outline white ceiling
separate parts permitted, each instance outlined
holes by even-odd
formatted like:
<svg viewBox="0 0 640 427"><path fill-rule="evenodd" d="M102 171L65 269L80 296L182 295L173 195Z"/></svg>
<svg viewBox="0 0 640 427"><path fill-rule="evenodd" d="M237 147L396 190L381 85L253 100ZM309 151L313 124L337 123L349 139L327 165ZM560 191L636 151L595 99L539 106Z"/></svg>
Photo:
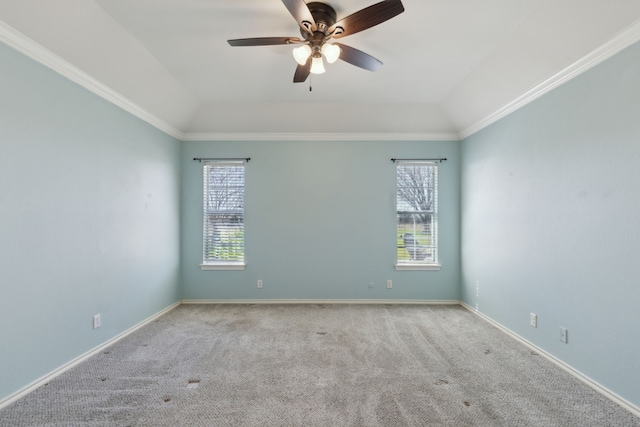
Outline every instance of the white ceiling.
<svg viewBox="0 0 640 427"><path fill-rule="evenodd" d="M184 139L199 139L266 134L319 134L402 135L430 139L454 139L473 132L589 66L640 38L640 0L403 0L405 12L371 29L343 38L340 42L367 52L385 64L375 74L340 61L327 67L327 73L312 77L313 91L309 92L309 83L292 84L295 66L290 46L230 47L226 39L271 36L299 36L298 26L280 0L0 0L0 39L23 50L50 52L85 73L141 117ZM340 19L378 0L329 0Z"/></svg>

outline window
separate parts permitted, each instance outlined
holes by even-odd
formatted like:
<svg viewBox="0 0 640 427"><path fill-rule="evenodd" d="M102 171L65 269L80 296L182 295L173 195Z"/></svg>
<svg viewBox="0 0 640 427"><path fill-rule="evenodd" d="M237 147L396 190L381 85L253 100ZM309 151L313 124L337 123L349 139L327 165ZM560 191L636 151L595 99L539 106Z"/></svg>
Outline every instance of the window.
<svg viewBox="0 0 640 427"><path fill-rule="evenodd" d="M437 210L438 166L435 162L397 161L397 256L396 269L439 269L437 245L437 236L438 226Z"/></svg>
<svg viewBox="0 0 640 427"><path fill-rule="evenodd" d="M203 205L203 260L202 269L244 269L245 262L244 249L244 190L245 182L244 175L245 167L244 162L227 162L205 162L203 169L203 186L204 190Z"/></svg>

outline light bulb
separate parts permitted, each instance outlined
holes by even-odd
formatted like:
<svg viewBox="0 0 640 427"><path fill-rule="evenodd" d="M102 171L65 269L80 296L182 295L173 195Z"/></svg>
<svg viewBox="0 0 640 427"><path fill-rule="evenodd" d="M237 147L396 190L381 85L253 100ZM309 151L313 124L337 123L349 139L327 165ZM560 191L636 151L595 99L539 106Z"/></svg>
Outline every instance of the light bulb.
<svg viewBox="0 0 640 427"><path fill-rule="evenodd" d="M306 44L299 47L293 49L293 54L294 58L299 65L305 65L308 59L311 54L311 47Z"/></svg>
<svg viewBox="0 0 640 427"><path fill-rule="evenodd" d="M313 57L312 59L312 63L311 67L310 72L314 74L321 74L325 72L325 67L324 69L323 61L321 56L317 57Z"/></svg>
<svg viewBox="0 0 640 427"><path fill-rule="evenodd" d="M332 64L338 60L341 52L341 51L340 47L336 45L328 43L325 43L322 47L322 52L324 55L326 59L329 64Z"/></svg>

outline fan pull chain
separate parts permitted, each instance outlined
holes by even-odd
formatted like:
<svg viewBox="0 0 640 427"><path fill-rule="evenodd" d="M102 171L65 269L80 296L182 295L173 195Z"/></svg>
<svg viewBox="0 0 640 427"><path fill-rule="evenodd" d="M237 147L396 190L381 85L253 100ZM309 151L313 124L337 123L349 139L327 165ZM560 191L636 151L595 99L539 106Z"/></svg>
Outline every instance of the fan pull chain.
<svg viewBox="0 0 640 427"><path fill-rule="evenodd" d="M309 77L309 90L311 93L312 89L312 74L310 74Z"/></svg>

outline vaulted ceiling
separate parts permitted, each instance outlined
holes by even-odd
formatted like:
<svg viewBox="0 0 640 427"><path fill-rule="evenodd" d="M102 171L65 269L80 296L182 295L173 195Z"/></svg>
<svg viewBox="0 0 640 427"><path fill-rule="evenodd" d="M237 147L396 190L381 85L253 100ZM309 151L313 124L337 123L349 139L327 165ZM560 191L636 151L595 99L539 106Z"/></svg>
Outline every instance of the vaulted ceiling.
<svg viewBox="0 0 640 427"><path fill-rule="evenodd" d="M0 4L0 39L108 98L160 128L182 139L261 138L267 135L356 135L382 138L459 139L479 129L640 39L640 0L403 0L405 12L382 24L339 40L381 60L385 65L374 73L341 61L327 66L326 74L312 76L311 83L292 84L295 65L290 46L230 47L227 39L269 36L300 36L299 27L281 0L3 0ZM377 0L327 0L340 19L373 3Z"/></svg>

